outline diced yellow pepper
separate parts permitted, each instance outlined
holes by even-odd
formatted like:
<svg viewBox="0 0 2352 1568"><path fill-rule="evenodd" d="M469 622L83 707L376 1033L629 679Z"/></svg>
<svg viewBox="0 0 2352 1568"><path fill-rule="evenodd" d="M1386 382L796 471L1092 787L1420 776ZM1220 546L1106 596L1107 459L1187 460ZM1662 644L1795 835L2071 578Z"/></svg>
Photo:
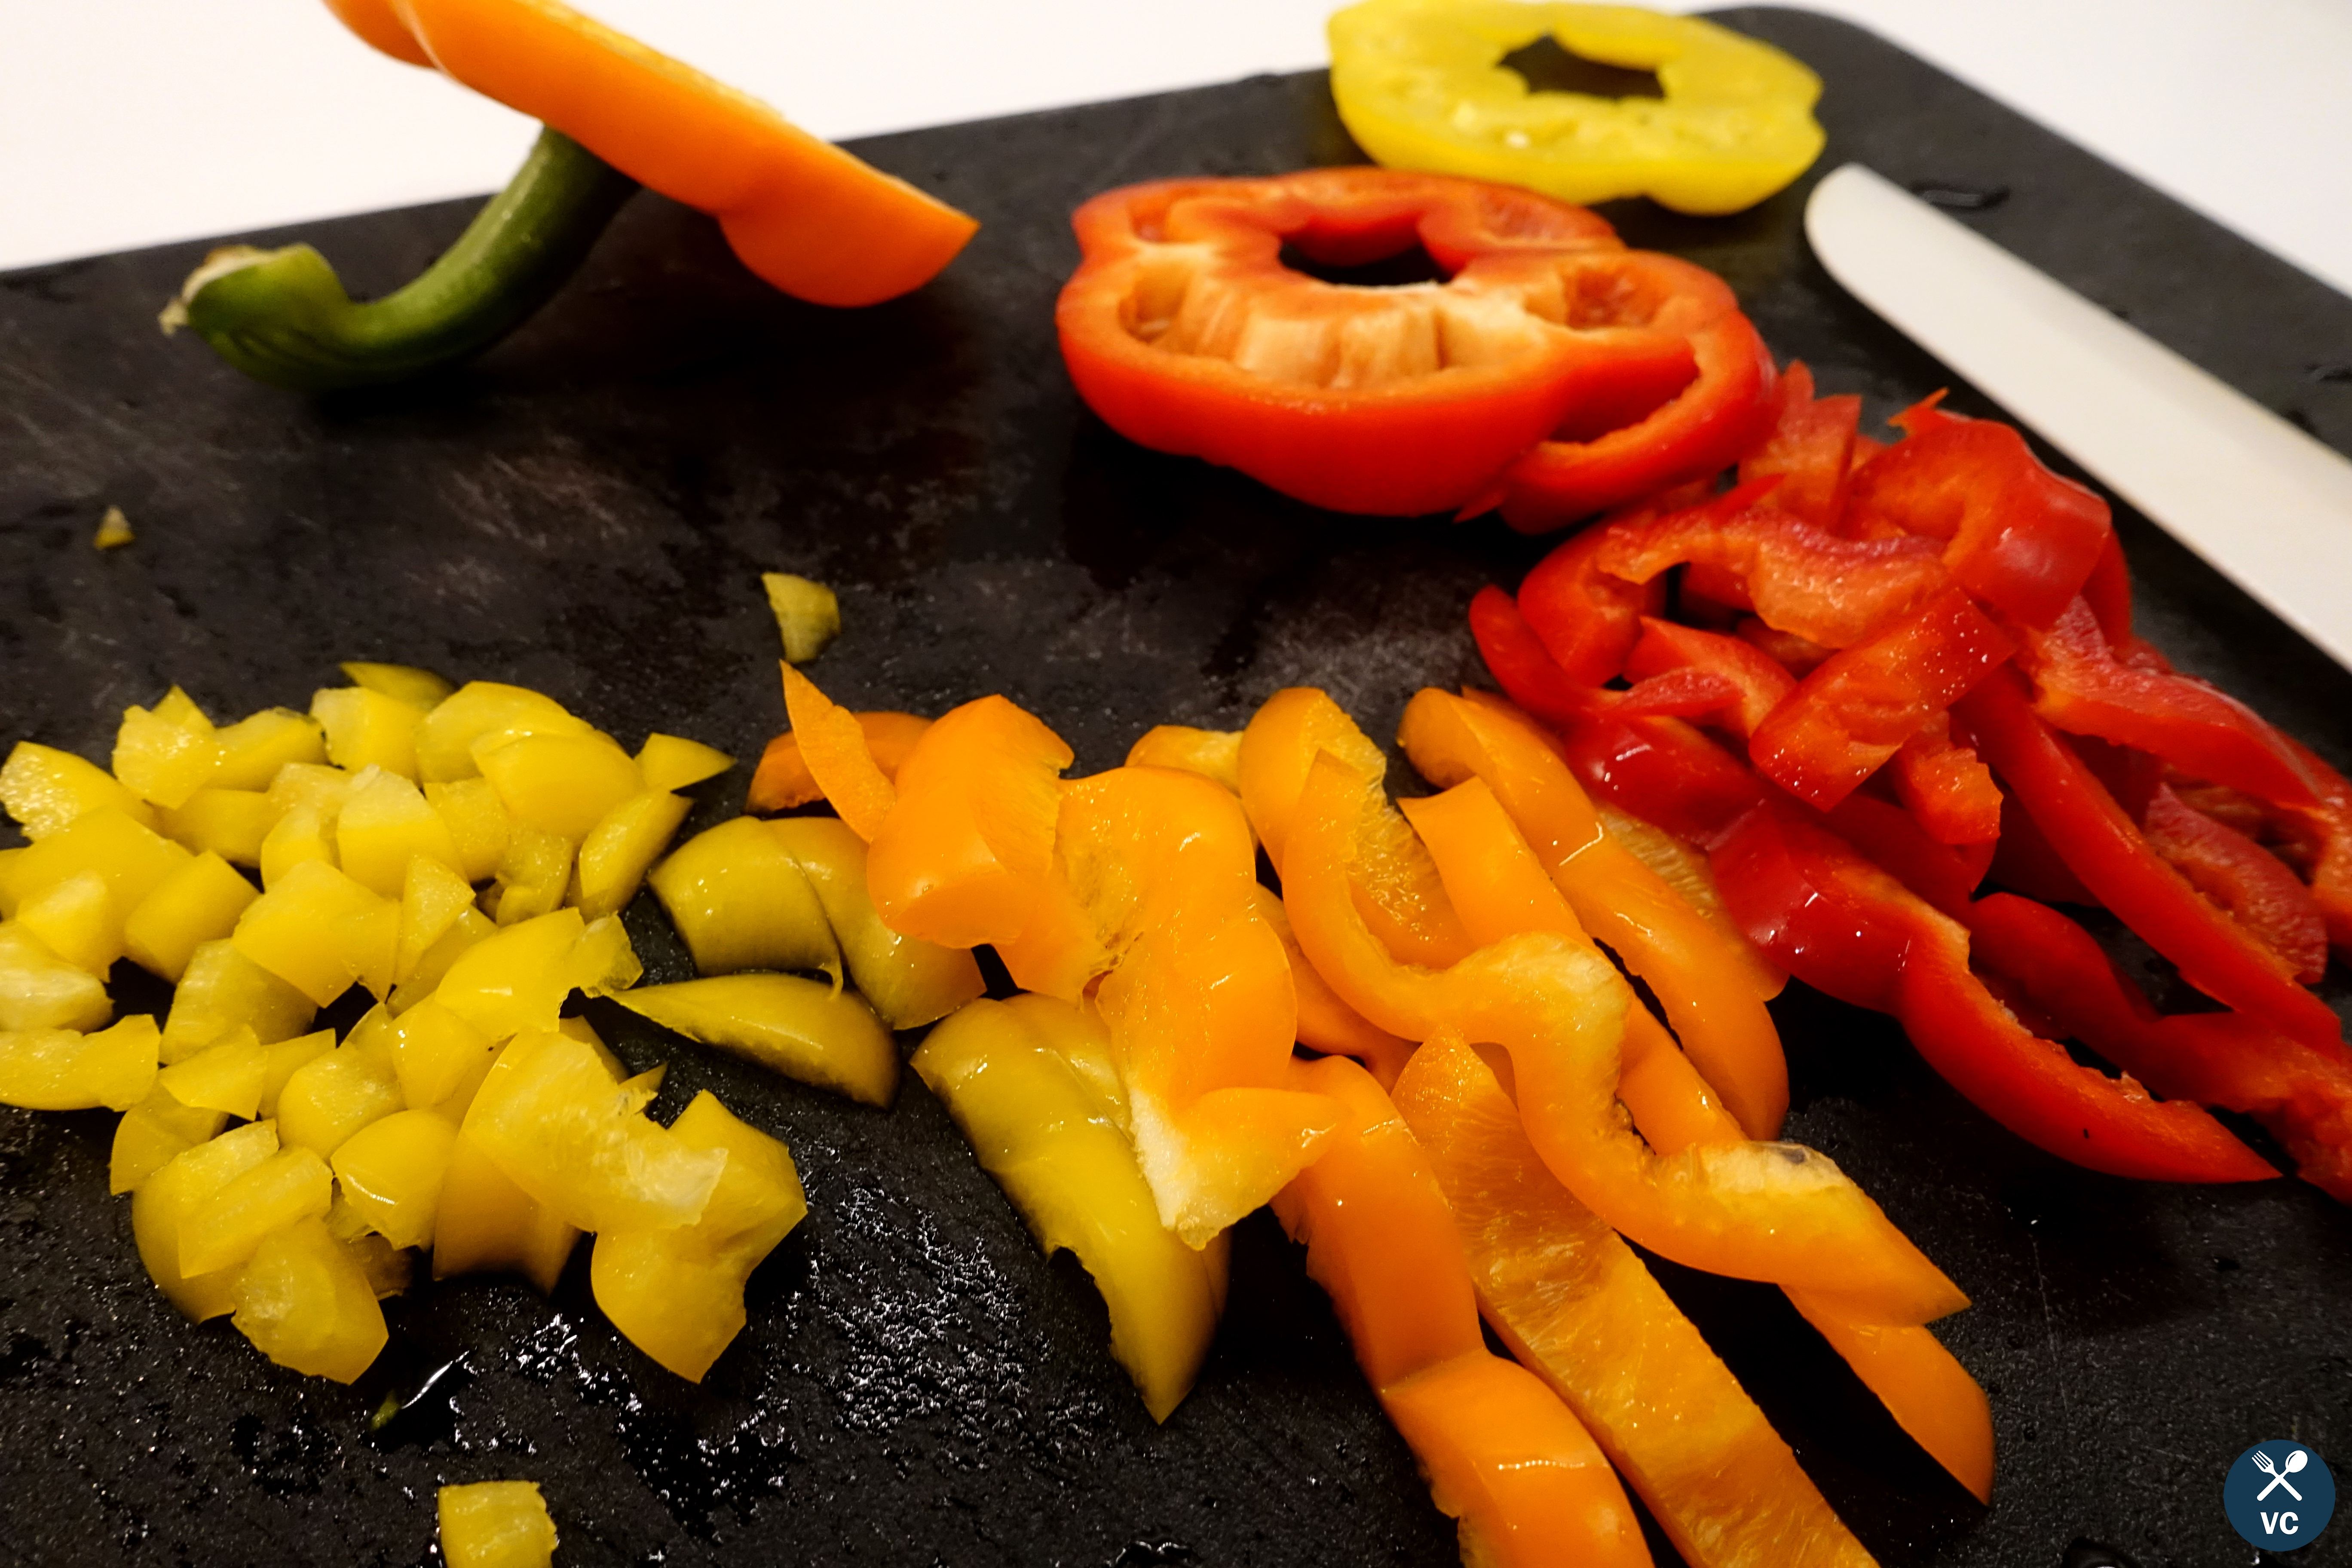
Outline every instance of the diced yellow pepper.
<svg viewBox="0 0 2352 1568"><path fill-rule="evenodd" d="M344 1197L373 1228L396 1247L430 1247L433 1238L436 1213L457 1127L430 1110L411 1110L379 1120L349 1139L335 1152L331 1163Z"/></svg>
<svg viewBox="0 0 2352 1568"><path fill-rule="evenodd" d="M399 700L427 713L456 689L455 684L430 670L405 665L364 661L345 661L338 667L354 685Z"/></svg>
<svg viewBox="0 0 2352 1568"><path fill-rule="evenodd" d="M692 955L698 973L708 975L747 970L818 970L839 978L842 956L822 903L796 861L759 818L737 817L693 837L653 870L648 880Z"/></svg>
<svg viewBox="0 0 2352 1568"><path fill-rule="evenodd" d="M733 765L734 759L723 752L687 738L656 732L649 734L635 758L647 791L675 792L719 774Z"/></svg>
<svg viewBox="0 0 2352 1568"><path fill-rule="evenodd" d="M133 1191L150 1176L181 1153L216 1136L228 1118L221 1111L188 1107L159 1087L124 1114L117 1126L110 1159L110 1192L116 1195Z"/></svg>
<svg viewBox="0 0 2352 1568"><path fill-rule="evenodd" d="M58 1028L86 1031L103 1026L111 1016L111 1004L100 978L60 957L37 937L13 921L0 922L0 1031Z"/></svg>
<svg viewBox="0 0 2352 1568"><path fill-rule="evenodd" d="M123 933L121 914L114 908L104 879L95 871L85 871L65 878L24 899L15 909L15 922L64 959L101 978L122 953Z"/></svg>
<svg viewBox="0 0 2352 1568"><path fill-rule="evenodd" d="M134 706L126 710L111 758L115 776L142 799L161 807L176 808L210 780L218 761L217 731L210 720L175 685L154 710Z"/></svg>
<svg viewBox="0 0 2352 1568"><path fill-rule="evenodd" d="M257 868L265 890L277 888L295 866L312 861L334 868L336 856L326 821L315 807L306 805L294 806L280 816L262 840L257 856Z"/></svg>
<svg viewBox="0 0 2352 1568"><path fill-rule="evenodd" d="M268 798L281 814L304 806L315 811L323 823L331 823L339 814L355 776L355 772L326 763L294 763L282 767L268 786Z"/></svg>
<svg viewBox="0 0 2352 1568"><path fill-rule="evenodd" d="M412 1279L412 1252L396 1247L372 1229L339 1190L325 1222L330 1231L364 1274L373 1292L379 1300L405 1291Z"/></svg>
<svg viewBox="0 0 2352 1568"><path fill-rule="evenodd" d="M479 1093L467 1118L467 1131L519 1187L567 1221L583 1229L659 1228L690 1224L700 1217L726 1163L724 1152L690 1148L643 1114L651 1091L615 1084L592 1047L551 1030L518 1037Z"/></svg>
<svg viewBox="0 0 2352 1568"><path fill-rule="evenodd" d="M161 1069L157 1085L182 1105L193 1109L215 1110L244 1120L253 1120L259 1112L270 1063L269 1049L258 1044L249 1027L240 1027L184 1060Z"/></svg>
<svg viewBox="0 0 2352 1568"><path fill-rule="evenodd" d="M426 1109L443 1102L469 1078L478 1079L487 1071L497 1047L491 1038L440 1001L429 997L398 1016L391 1031L391 1055L406 1104L411 1108Z"/></svg>
<svg viewBox="0 0 2352 1568"><path fill-rule="evenodd" d="M180 1225L179 1261L183 1277L194 1278L246 1261L267 1235L306 1218L324 1218L333 1195L332 1176L325 1162L310 1149L284 1147L241 1173L186 1213Z"/></svg>
<svg viewBox="0 0 2352 1568"><path fill-rule="evenodd" d="M644 970L619 917L609 916L588 922L572 958L572 984L590 996L610 995L635 985L642 978ZM567 1020L558 1026L569 1032L573 1022L585 1030L585 1020Z"/></svg>
<svg viewBox="0 0 2352 1568"><path fill-rule="evenodd" d="M381 897L322 861L301 861L245 910L230 939L242 954L296 987L321 1007L336 999L356 980L379 998L389 994L398 936L399 904Z"/></svg>
<svg viewBox="0 0 2352 1568"><path fill-rule="evenodd" d="M841 621L836 594L830 587L793 574L770 573L761 574L761 583L779 630L785 660L797 666L814 659L839 633Z"/></svg>
<svg viewBox="0 0 2352 1568"><path fill-rule="evenodd" d="M578 1229L522 1192L463 1130L452 1146L438 1202L432 1264L436 1279L478 1272L516 1272L530 1279L542 1294L551 1294L580 1234Z"/></svg>
<svg viewBox="0 0 2352 1568"><path fill-rule="evenodd" d="M416 776L416 735L425 710L395 697L356 686L316 690L312 700L310 714L324 729L326 755L336 765L356 773L372 765L413 781Z"/></svg>
<svg viewBox="0 0 2352 1568"><path fill-rule="evenodd" d="M455 963L471 948L499 930L488 917L470 906L460 910L446 931L425 951L407 977L397 984L388 1004L394 1014L403 1013L434 993Z"/></svg>
<svg viewBox="0 0 2352 1568"><path fill-rule="evenodd" d="M618 913L635 896L648 868L667 847L689 810L691 802L675 794L649 791L625 800L599 822L581 843L577 859L577 905L588 920Z"/></svg>
<svg viewBox="0 0 2352 1568"><path fill-rule="evenodd" d="M798 865L819 899L853 983L891 1027L903 1030L929 1024L984 994L985 982L971 952L902 935L883 923L866 889L866 844L838 817L777 817L765 826Z"/></svg>
<svg viewBox="0 0 2352 1568"><path fill-rule="evenodd" d="M263 1119L276 1119L285 1086L299 1068L335 1048L336 1041L332 1029L323 1029L263 1046L266 1064L257 1115Z"/></svg>
<svg viewBox="0 0 2352 1568"><path fill-rule="evenodd" d="M266 790L282 768L290 763L318 763L326 760L326 743L320 727L310 717L278 707L261 711L216 732L216 764L205 787L246 791Z"/></svg>
<svg viewBox="0 0 2352 1568"><path fill-rule="evenodd" d="M349 1384L366 1372L389 1338L373 1284L347 1247L330 1233L322 1220L313 1218L283 1228L264 1238L234 1285L234 1325L272 1361L301 1373Z"/></svg>
<svg viewBox="0 0 2352 1568"><path fill-rule="evenodd" d="M482 774L490 781L514 822L577 843L619 804L646 791L636 763L610 738L592 732L573 735L530 734L477 743L474 757Z"/></svg>
<svg viewBox="0 0 2352 1568"><path fill-rule="evenodd" d="M172 1302L192 1320L199 1322L232 1310L236 1271L226 1269L191 1279L180 1271L180 1234L183 1221L236 1177L269 1158L279 1150L275 1125L267 1121L244 1124L180 1153L136 1186L131 1209L135 1245L151 1277Z"/></svg>
<svg viewBox="0 0 2352 1568"><path fill-rule="evenodd" d="M480 773L474 753L478 742L496 743L507 738L527 734L586 735L592 728L551 699L533 690L499 683L476 681L460 688L431 710L417 731L415 740L419 776L425 783L446 782L472 777Z"/></svg>
<svg viewBox="0 0 2352 1568"><path fill-rule="evenodd" d="M16 901L8 892L9 879L13 865L29 852L29 846L16 846L0 850L0 920L13 918Z"/></svg>
<svg viewBox="0 0 2352 1568"><path fill-rule="evenodd" d="M102 807L81 815L66 826L47 835L9 861L5 870L5 896L19 921L25 921L26 903L59 884L84 875L96 875L104 882L107 895L102 927L112 934L105 944L120 953L122 919L159 885L191 858L190 853L119 809Z"/></svg>
<svg viewBox="0 0 2352 1568"><path fill-rule="evenodd" d="M280 1136L288 1145L306 1148L323 1158L331 1155L346 1139L370 1124L406 1108L395 1071L388 1057L349 1043L304 1062L290 1074L278 1098L278 1121Z"/></svg>
<svg viewBox="0 0 2352 1568"><path fill-rule="evenodd" d="M182 977L197 945L229 936L244 909L260 896L249 881L218 855L206 851L194 857L162 882L131 911L124 924L124 948L127 955L149 970L176 983Z"/></svg>
<svg viewBox="0 0 2352 1568"><path fill-rule="evenodd" d="M338 865L348 876L386 898L403 897L411 859L419 856L456 870L462 861L450 830L412 781L375 765L356 774L335 825L335 847Z"/></svg>
<svg viewBox="0 0 2352 1568"><path fill-rule="evenodd" d="M1058 1036L1099 1034L1099 1026L1075 1006L1039 995L1012 1003L975 1000L937 1026L916 1053L911 1065L961 1126L982 1165L1005 1191L1045 1251L1073 1250L1092 1276L1109 1310L1112 1353L1127 1368L1155 1420L1164 1420L1188 1391L1205 1355L1223 1308L1226 1280L1225 1237L1197 1253L1160 1222L1155 1200L1118 1123L1119 1112L1052 1043ZM1051 1015L1051 1028L1032 1025Z"/></svg>
<svg viewBox="0 0 2352 1568"><path fill-rule="evenodd" d="M239 1026L250 1027L257 1041L268 1047L307 1031L318 1009L306 996L238 952L229 940L201 943L194 951L182 976L163 1027L162 1058L166 1065L180 1062Z"/></svg>
<svg viewBox="0 0 2352 1568"><path fill-rule="evenodd" d="M899 1065L894 1037L864 1000L818 981L793 975L754 973L706 978L615 993L614 999L639 1015L700 1043L729 1050L794 1079L837 1091L862 1103L887 1108L896 1089Z"/></svg>
<svg viewBox="0 0 2352 1568"><path fill-rule="evenodd" d="M125 1111L144 1099L155 1084L160 1034L152 1016L133 1014L102 1031L88 1034L55 1029L0 1033L0 1103L43 1110L83 1110L101 1107Z"/></svg>
<svg viewBox="0 0 2352 1568"><path fill-rule="evenodd" d="M441 1487L437 1500L441 1555L450 1568L549 1568L560 1541L537 1484L527 1481L495 1481Z"/></svg>
<svg viewBox="0 0 2352 1568"><path fill-rule="evenodd" d="M401 893L401 912L394 973L396 984L413 976L427 952L457 923L460 916L473 907L474 893L469 884L450 866L428 857L413 857L406 868Z"/></svg>
<svg viewBox="0 0 2352 1568"><path fill-rule="evenodd" d="M263 846L283 814L265 791L206 787L194 793L181 808L162 815L164 835L192 851L215 853L234 865L258 868Z"/></svg>
<svg viewBox="0 0 2352 1568"><path fill-rule="evenodd" d="M488 780L476 777L446 783L427 783L424 794L448 827L459 856L457 868L469 883L491 879L505 858L511 826L502 801Z"/></svg>
<svg viewBox="0 0 2352 1568"><path fill-rule="evenodd" d="M435 993L436 998L494 1040L526 1030L551 1028L572 984L571 960L586 929L577 910L562 910L502 930L467 949L449 968Z"/></svg>
<svg viewBox="0 0 2352 1568"><path fill-rule="evenodd" d="M510 925L540 918L562 906L571 878L574 847L572 840L518 822L511 826L506 855L496 873L494 918L499 925Z"/></svg>
<svg viewBox="0 0 2352 1568"><path fill-rule="evenodd" d="M742 1289L753 1269L807 1213L803 1191L788 1151L780 1141L740 1121L706 1090L698 1094L669 1129L674 1137L690 1148L724 1150L727 1163L700 1219L690 1225L654 1230L610 1230L598 1235L592 1256L591 1282L599 1307L629 1341L671 1372L697 1384L746 1322Z"/></svg>
<svg viewBox="0 0 2352 1568"><path fill-rule="evenodd" d="M0 805L20 826L28 840L39 840L90 811L111 807L151 827L155 820L153 810L115 777L79 756L30 742L20 742L11 750L5 764L0 766Z"/></svg>

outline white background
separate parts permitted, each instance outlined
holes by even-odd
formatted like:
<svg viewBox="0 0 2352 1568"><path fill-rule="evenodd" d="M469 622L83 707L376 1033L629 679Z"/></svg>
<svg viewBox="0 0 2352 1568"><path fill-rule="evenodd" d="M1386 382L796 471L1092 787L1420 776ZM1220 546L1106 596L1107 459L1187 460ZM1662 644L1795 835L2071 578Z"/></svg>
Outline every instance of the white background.
<svg viewBox="0 0 2352 1568"><path fill-rule="evenodd" d="M381 58L345 32L317 0L0 0L0 268L484 191L504 184L533 132L520 118L434 75ZM2352 294L2352 0L1821 0L1817 7L1870 26ZM1323 20L1334 0L590 0L593 14L769 100L810 130L835 139L1321 65Z"/></svg>

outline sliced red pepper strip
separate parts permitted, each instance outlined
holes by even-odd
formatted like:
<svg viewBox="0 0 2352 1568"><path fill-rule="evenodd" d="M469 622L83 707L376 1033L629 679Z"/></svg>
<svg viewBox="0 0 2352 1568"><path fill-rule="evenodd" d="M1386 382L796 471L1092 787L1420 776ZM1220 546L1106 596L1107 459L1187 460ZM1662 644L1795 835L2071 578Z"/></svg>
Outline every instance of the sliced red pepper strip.
<svg viewBox="0 0 2352 1568"><path fill-rule="evenodd" d="M1560 752L1580 782L1597 796L1684 839L1706 847L1764 797L1764 786L1753 770L1692 725L1675 719L1598 716L1578 721L1559 734Z"/></svg>
<svg viewBox="0 0 2352 1568"><path fill-rule="evenodd" d="M2059 856L2097 899L2204 993L2316 1047L2337 1046L2342 1038L2341 1023L2325 1003L2297 984L2281 959L2209 901L2157 855L2107 789L2028 704L2021 677L2003 669L1979 684L1959 705L1959 715L1973 731L1979 751L2036 823Z"/></svg>
<svg viewBox="0 0 2352 1568"><path fill-rule="evenodd" d="M1774 710L1750 738L1749 755L1760 773L1811 804L1826 810L1843 799L1894 755L1905 742L2010 656L2013 647L1967 593L1957 586L1944 590L1907 616L1863 642L1846 647L1810 675Z"/></svg>
<svg viewBox="0 0 2352 1568"><path fill-rule="evenodd" d="M1754 938L1800 978L1836 997L1897 1016L1925 1058L1966 1098L2018 1135L2059 1158L2113 1174L2151 1180L2215 1182L2260 1179L2275 1173L2196 1105L2152 1100L2127 1079L2117 1081L2074 1061L2063 1048L2025 1030L1969 971L1968 929L1933 908L1828 830L1805 821L1790 805L1774 802L1739 823L1713 856L1727 902Z"/></svg>
<svg viewBox="0 0 2352 1568"><path fill-rule="evenodd" d="M1794 634L1775 629L1752 615L1743 616L1734 624L1732 634L1767 655L1795 679L1801 680L1836 651Z"/></svg>
<svg viewBox="0 0 2352 1568"><path fill-rule="evenodd" d="M1742 692L1729 679L1713 670L1691 668L1665 670L1622 691L1579 685L1550 658L1508 594L1490 585L1475 595L1469 612L1471 630L1491 671L1519 705L1556 724L1566 724L1590 713L1616 712L1630 715L1695 716L1714 713L1738 703Z"/></svg>
<svg viewBox="0 0 2352 1568"><path fill-rule="evenodd" d="M2315 806L2288 814L2298 820L2314 845L2309 886L2327 924L2330 944L2340 950L2352 951L2352 784L2307 748L2289 737L2287 742L2315 781L2319 799Z"/></svg>
<svg viewBox="0 0 2352 1568"><path fill-rule="evenodd" d="M1862 534L1890 526L1905 533L1948 542L1943 559L1955 582L2022 626L2043 627L2056 620L2091 576L2112 536L2107 506L2092 492L2047 470L2014 427L1996 421L1968 419L1936 409L1922 409L1906 416L1911 433L1855 474L1848 503Z"/></svg>
<svg viewBox="0 0 2352 1568"><path fill-rule="evenodd" d="M1973 749L1952 739L1948 713L1938 713L1904 743L1892 760L1891 773L1897 796L1927 832L1940 842L1952 845L1993 845L2000 837L2003 798L1990 773Z"/></svg>
<svg viewBox="0 0 2352 1568"><path fill-rule="evenodd" d="M1541 644L1571 684L1597 688L1620 674L1641 633L1642 617L1663 612L1665 584L1661 579L1639 585L1599 570L1595 563L1606 532L1597 526L1570 538L1528 572L1518 591L1517 606ZM1474 600L1473 626L1478 613Z"/></svg>
<svg viewBox="0 0 2352 1568"><path fill-rule="evenodd" d="M1775 395L1775 424L1762 442L1740 458L1738 472L1742 483L1774 475L1783 481L1773 494L1773 505L1806 522L1833 534L1841 530L1861 410L1861 397L1852 394L1816 399L1811 370L1801 362L1791 362L1781 374Z"/></svg>
<svg viewBox="0 0 2352 1568"><path fill-rule="evenodd" d="M2326 973L2328 949L2326 922L2309 890L2281 859L2244 835L2190 808L2168 786L2158 784L2141 818L2141 829L2151 849L2180 873L2189 884L2270 948L2301 984L2315 984Z"/></svg>
<svg viewBox="0 0 2352 1568"><path fill-rule="evenodd" d="M2097 907L2099 900L2065 863L2033 820L2013 796L2004 796L2001 810L2001 832L1990 868L1990 879L2007 889L2042 901Z"/></svg>
<svg viewBox="0 0 2352 1568"><path fill-rule="evenodd" d="M2080 592L2111 647L2121 648L2135 643L2130 582L2120 540L2111 530L2106 545Z"/></svg>
<svg viewBox="0 0 2352 1568"><path fill-rule="evenodd" d="M1745 740L1796 687L1797 679L1762 650L1737 637L1683 626L1645 615L1641 620L1642 636L1624 662L1624 673L1638 683L1680 669L1708 671L1729 682L1738 691L1738 701L1719 710L1721 725Z"/></svg>

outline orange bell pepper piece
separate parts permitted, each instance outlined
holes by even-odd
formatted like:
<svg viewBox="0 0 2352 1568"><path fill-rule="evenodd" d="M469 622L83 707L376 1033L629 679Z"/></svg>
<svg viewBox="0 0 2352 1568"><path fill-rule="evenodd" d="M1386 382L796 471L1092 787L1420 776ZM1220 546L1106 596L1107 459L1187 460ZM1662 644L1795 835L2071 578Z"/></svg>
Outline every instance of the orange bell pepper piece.
<svg viewBox="0 0 2352 1568"><path fill-rule="evenodd" d="M1857 1317L1841 1302L1793 1290L1790 1300L1881 1400L1903 1428L1982 1501L1990 1499L1994 1450L1989 1405L1983 1391L1926 1327L1880 1324ZM1468 921L1474 940L1487 944L1524 931L1550 931L1574 941L1584 933L1535 856L1484 782L1475 778L1435 798L1402 803ZM1619 1095L1646 1142L1664 1155L1696 1146L1739 1144L1746 1136L1657 1019L1637 1001L1628 1007Z"/></svg>
<svg viewBox="0 0 2352 1568"><path fill-rule="evenodd" d="M1499 1046L1510 1054L1528 1133L1555 1173L1587 1205L1634 1241L1691 1268L1808 1289L1843 1301L1853 1314L1874 1322L1922 1323L1967 1305L1965 1297L1825 1155L1788 1143L1697 1144L1672 1155L1652 1150L1615 1111L1629 987L1592 946L1543 931L1507 937L1441 973L1396 962L1373 935L1349 899L1346 868L1354 855L1364 780L1328 752L1318 759L1291 824L1284 895L1302 949L1336 992L1381 1028L1425 1042L1442 1032Z"/></svg>
<svg viewBox="0 0 2352 1568"><path fill-rule="evenodd" d="M558 0L327 0L330 7L362 40L409 64L436 67L446 75L564 133L625 175L718 219L731 247L750 269L783 292L824 305L873 304L920 287L949 263L977 229L977 221L786 121L771 108L569 8Z"/></svg>
<svg viewBox="0 0 2352 1568"><path fill-rule="evenodd" d="M1745 943L1731 942L1606 832L1590 799L1547 738L1514 712L1427 689L1408 705L1399 737L1418 771L1442 788L1475 775L1485 779L1533 846L1580 921L1653 988L1691 1058L1752 1139L1777 1136L1788 1106L1787 1073L1779 1037L1763 1000L1777 989L1776 978Z"/></svg>
<svg viewBox="0 0 2352 1568"><path fill-rule="evenodd" d="M1384 1089L1392 1086L1415 1045L1379 1028L1349 1005L1326 983L1299 949L1287 913L1277 894L1261 886L1256 893L1257 910L1280 938L1289 962L1297 1004L1297 1041L1320 1054L1351 1057L1362 1064Z"/></svg>
<svg viewBox="0 0 2352 1568"><path fill-rule="evenodd" d="M1302 1091L1328 1097L1345 1110L1324 1154L1275 1197L1274 1207L1287 1234L1306 1246L1307 1273L1329 1293L1363 1371L1424 1468L1441 1510L1459 1519L1465 1562L1506 1564L1648 1564L1651 1559L1622 1486L1589 1434L1533 1373L1488 1352L1480 1331L1469 1266L1447 1202L1412 1133L1370 1076L1343 1058L1290 1063L1290 1079Z"/></svg>
<svg viewBox="0 0 2352 1568"><path fill-rule="evenodd" d="M745 810L753 813L782 812L824 798L824 792L810 772L797 733L788 730L769 741L748 791ZM855 713L871 759L886 779L894 780L900 763L932 721L915 715L898 711L882 710Z"/></svg>
<svg viewBox="0 0 2352 1568"><path fill-rule="evenodd" d="M893 781L876 763L856 715L836 706L789 662L780 661L788 715L812 776L839 816L860 837L870 841L897 800Z"/></svg>

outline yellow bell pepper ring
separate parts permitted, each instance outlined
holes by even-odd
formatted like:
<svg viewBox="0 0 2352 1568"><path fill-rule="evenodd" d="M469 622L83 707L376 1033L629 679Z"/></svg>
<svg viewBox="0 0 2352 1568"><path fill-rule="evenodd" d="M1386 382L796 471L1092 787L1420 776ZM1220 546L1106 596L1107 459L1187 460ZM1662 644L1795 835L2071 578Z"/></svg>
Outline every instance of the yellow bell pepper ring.
<svg viewBox="0 0 2352 1568"><path fill-rule="evenodd" d="M1580 205L1643 195L1679 212L1717 216L1747 208L1788 185L1818 157L1826 138L1811 111L1822 85L1812 70L1780 51L1704 20L1626 6L1495 0L1363 0L1330 17L1331 87L1343 122L1363 150L1382 165L1511 183ZM1503 58L1549 36L1573 56L1600 64L1655 73L1663 97L1615 99L1536 89Z"/></svg>

